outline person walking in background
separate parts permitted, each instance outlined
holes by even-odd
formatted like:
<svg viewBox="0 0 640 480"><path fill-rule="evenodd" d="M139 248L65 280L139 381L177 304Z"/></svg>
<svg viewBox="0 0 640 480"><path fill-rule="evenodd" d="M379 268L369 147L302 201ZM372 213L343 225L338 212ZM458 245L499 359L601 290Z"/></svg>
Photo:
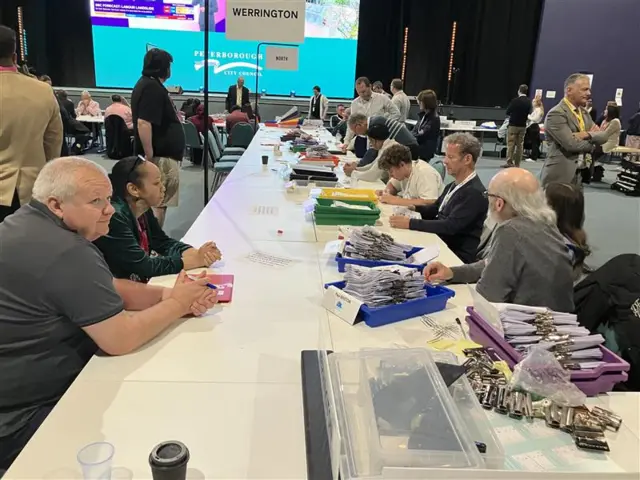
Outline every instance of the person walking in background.
<svg viewBox="0 0 640 480"><path fill-rule="evenodd" d="M111 115L115 115L121 117L124 121L126 125L129 130L133 130L133 126L132 113L131 108L125 98L119 95L112 95L112 104L106 109L104 113L105 119Z"/></svg>
<svg viewBox="0 0 640 480"><path fill-rule="evenodd" d="M545 119L545 134L549 148L546 159L541 172L542 186L545 187L552 182L571 183L577 183L578 179L576 175L577 170L585 165L585 155L592 152L596 145L605 143L607 138L594 123L585 109L587 102L591 95L590 80L587 75L577 73L569 76L565 81L564 86L565 96L555 107L550 110Z"/></svg>
<svg viewBox="0 0 640 480"><path fill-rule="evenodd" d="M48 84L21 74L17 71L16 35L13 30L0 24L0 222L30 201L36 177L47 161L57 158L61 154L63 141L63 125L59 105L52 89Z"/></svg>
<svg viewBox="0 0 640 480"><path fill-rule="evenodd" d="M148 51L144 58L142 75L134 87L131 99L134 126L135 152L156 164L162 173L163 184L165 188L165 197L163 203L153 209L159 223L163 227L167 207L177 207L179 202L180 168L178 163L182 161L185 148L185 138L183 128L175 107L164 84L171 75L172 56L164 50L155 48Z"/></svg>
<svg viewBox="0 0 640 480"><path fill-rule="evenodd" d="M81 95L81 99L78 104L76 108L76 114L79 116L85 115L92 116L100 116L101 112L99 103L91 98L91 94L86 90L84 90Z"/></svg>
<svg viewBox="0 0 640 480"><path fill-rule="evenodd" d="M313 95L310 99L309 104L309 119L318 120L324 121L328 112L329 102L328 98L321 93L321 88L317 85L313 87Z"/></svg>
<svg viewBox="0 0 640 480"><path fill-rule="evenodd" d="M640 148L640 108L630 119L627 131L626 144L627 147L636 148Z"/></svg>
<svg viewBox="0 0 640 480"><path fill-rule="evenodd" d="M240 76L237 80L237 84L230 86L225 101L225 108L227 112L230 112L233 105L236 105L243 108L250 103L250 96L249 89L244 86L245 82L244 77Z"/></svg>
<svg viewBox="0 0 640 480"><path fill-rule="evenodd" d="M416 139L419 147L419 158L428 162L434 157L437 147L438 140L440 135L441 125L437 110L438 103L436 93L432 90L424 90L418 94L417 98L420 109L419 119L414 127L412 132Z"/></svg>
<svg viewBox="0 0 640 480"><path fill-rule="evenodd" d="M391 85L391 91L393 95L392 99L392 103L399 109L400 115L397 121L404 122L408 119L410 110L411 104L410 100L403 90L403 83L402 79L396 79L392 80Z"/></svg>
<svg viewBox="0 0 640 480"><path fill-rule="evenodd" d="M509 124L507 136L507 163L502 168L514 167L519 167L523 157L525 137L528 117L532 110L532 102L528 97L528 86L523 84L518 88L518 96L511 101L507 109L506 114L509 118Z"/></svg>
<svg viewBox="0 0 640 480"><path fill-rule="evenodd" d="M536 96L533 101L533 110L528 117L528 124L525 137L525 145L530 146L531 152L531 157L526 159L527 162L534 162L538 160L540 156L540 147L541 143L540 134L540 125L544 120L544 106L541 97Z"/></svg>

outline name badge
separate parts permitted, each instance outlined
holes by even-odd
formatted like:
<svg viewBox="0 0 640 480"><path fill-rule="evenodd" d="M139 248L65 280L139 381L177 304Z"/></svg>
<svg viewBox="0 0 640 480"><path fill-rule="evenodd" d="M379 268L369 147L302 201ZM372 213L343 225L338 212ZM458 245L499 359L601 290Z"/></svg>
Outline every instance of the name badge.
<svg viewBox="0 0 640 480"><path fill-rule="evenodd" d="M339 289L334 286L331 286L326 289L323 299L322 305L325 309L334 314L349 324L354 325L361 306L364 304L361 301Z"/></svg>

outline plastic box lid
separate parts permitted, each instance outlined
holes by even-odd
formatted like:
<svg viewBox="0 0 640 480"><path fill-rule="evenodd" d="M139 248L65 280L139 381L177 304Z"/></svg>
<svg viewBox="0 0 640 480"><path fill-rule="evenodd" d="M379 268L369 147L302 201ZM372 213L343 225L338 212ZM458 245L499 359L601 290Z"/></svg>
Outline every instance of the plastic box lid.
<svg viewBox="0 0 640 480"><path fill-rule="evenodd" d="M340 438L340 469L343 480L358 479L428 478L430 469L456 469L485 468L485 464L449 393L430 352L425 349L367 350L355 353L334 353L329 356L329 371Z"/></svg>

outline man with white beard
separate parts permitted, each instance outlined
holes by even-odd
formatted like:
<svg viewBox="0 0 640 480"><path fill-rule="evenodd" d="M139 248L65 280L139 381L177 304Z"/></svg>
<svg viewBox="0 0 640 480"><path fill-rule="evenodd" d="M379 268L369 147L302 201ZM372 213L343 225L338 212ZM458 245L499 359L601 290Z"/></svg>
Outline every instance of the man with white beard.
<svg viewBox="0 0 640 480"><path fill-rule="evenodd" d="M512 168L501 172L493 177L485 194L489 201L489 215L497 224L486 258L472 264L449 268L438 262L431 263L425 269L425 281L449 281L453 283L477 283L476 290L489 301L546 307L556 311L569 312L574 311L571 255L564 239L557 229L555 212L549 207L537 179L528 170Z"/></svg>

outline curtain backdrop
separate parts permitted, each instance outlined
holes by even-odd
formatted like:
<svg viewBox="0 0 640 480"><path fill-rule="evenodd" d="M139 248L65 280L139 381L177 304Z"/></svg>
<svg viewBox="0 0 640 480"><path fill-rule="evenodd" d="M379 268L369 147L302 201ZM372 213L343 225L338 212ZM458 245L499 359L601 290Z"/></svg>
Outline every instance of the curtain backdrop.
<svg viewBox="0 0 640 480"><path fill-rule="evenodd" d="M392 79L400 77L402 62L402 53L404 30L404 9L409 0L361 0L360 7L360 18L356 70L356 77L366 76L373 82L379 80L385 85L385 90L389 92L389 84ZM340 55L338 51L332 54Z"/></svg>
<svg viewBox="0 0 640 480"><path fill-rule="evenodd" d="M409 43L406 79L406 90L412 95L425 88L435 89L440 99L444 101L446 96L452 23L457 21L457 29L454 66L459 69L456 87L451 93L456 104L474 106L505 106L516 94L518 85L530 82L543 0L413 0L411 4Z"/></svg>

